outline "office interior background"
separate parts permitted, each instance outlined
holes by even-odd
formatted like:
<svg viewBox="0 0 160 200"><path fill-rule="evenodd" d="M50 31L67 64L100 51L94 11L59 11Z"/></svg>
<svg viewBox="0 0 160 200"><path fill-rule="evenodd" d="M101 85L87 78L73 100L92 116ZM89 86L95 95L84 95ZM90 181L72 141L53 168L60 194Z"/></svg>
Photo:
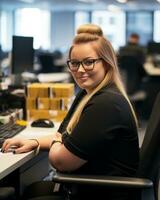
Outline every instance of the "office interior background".
<svg viewBox="0 0 160 200"><path fill-rule="evenodd" d="M146 56L142 68L144 69L143 80L139 76L139 70L134 62L127 62L127 76L121 67L123 80L126 85L131 85L132 91L127 91L130 99L135 109L139 122L139 140L141 146L152 108L157 95L160 90L160 0L0 0L0 83L9 79L12 75L16 75L15 82L10 86L8 91L0 89L0 113L7 112L10 108L21 108L25 111L25 96L24 92L10 93L18 89L24 89L25 84L39 80L44 80L45 74L50 73L54 83L55 72L61 80L60 75L67 75L68 82L74 82L68 72L66 65L67 53L77 29L81 24L92 23L100 25L104 32L104 36L110 40L119 58L119 49L127 44L129 36L133 33L137 33L140 37L139 43L144 50ZM2 170L0 170L0 187L12 182L16 183L16 193L21 194L26 186L36 181L52 179L49 166L47 169L48 163L48 154L41 151L37 158L31 151L28 158L25 156L14 161L13 157L4 157L1 163ZM33 138L39 134L49 134L50 130L42 132L38 130L27 132L22 136ZM24 72L29 72L31 73L23 83L19 76ZM54 59L59 62L51 63ZM62 80L67 78L66 76L62 76ZM3 169L2 163L7 166ZM58 128L56 124L54 131ZM47 56L43 61L43 56ZM79 89L74 83L77 90ZM49 80L50 76L46 78Z"/></svg>
<svg viewBox="0 0 160 200"><path fill-rule="evenodd" d="M138 33L140 37L140 44L145 48L147 54L148 43L152 41L156 43L157 53L156 57L158 64L160 61L159 56L160 52L158 48L160 44L160 28L159 24L160 18L160 0L44 0L46 1L38 0L0 0L0 43L1 51L0 55L1 65L1 74L7 76L13 73L11 58L10 54L13 49L13 36L33 37L33 42L34 54L33 69L28 69L39 74L39 61L36 59L40 52L54 54L59 58L63 56L64 59L62 65L65 65L67 53L78 26L85 23L94 23L100 25L103 30L105 37L110 40L115 50L118 54L120 48L126 44L131 33ZM151 97L155 96L159 89L159 75L151 76L151 87L146 86L146 88L151 88L149 92ZM145 112L147 112L148 106L150 111L155 98L147 100ZM40 71L45 73L51 71ZM63 70L59 70L60 73Z"/></svg>
<svg viewBox="0 0 160 200"><path fill-rule="evenodd" d="M101 25L105 34L111 41L113 45L116 49L120 46L125 44L127 36L133 31L138 32L142 35L141 42L142 44L146 44L148 40L154 39L155 41L159 41L159 30L158 23L160 16L160 12L158 9L159 3L155 1L136 1L132 0L122 4L116 1L97 1L93 0L87 1L39 1L26 0L22 1L0 1L0 40L3 50L7 51L12 48L11 35L17 35L34 36L34 47L37 48L41 47L45 49L67 48L70 44L76 29L81 24L91 22ZM115 30L119 31L118 35ZM146 26L142 26L143 23Z"/></svg>
<svg viewBox="0 0 160 200"><path fill-rule="evenodd" d="M119 0L115 1L107 0L108 1L100 0L68 0L58 1L22 0L5 1L1 0L0 3L0 41L3 51L9 51L12 47L12 35L33 36L34 38L34 49L42 48L48 50L60 49L65 50L70 44L75 33L76 28L81 24L90 22L98 24L101 26L106 36L112 43L115 48L116 49L125 44L128 36L131 32L138 32L142 36L140 40L141 44L146 45L149 40L160 41L160 32L158 24L160 16L160 3L156 0L145 0L141 1L135 0L129 0L124 3L120 3L125 1Z"/></svg>

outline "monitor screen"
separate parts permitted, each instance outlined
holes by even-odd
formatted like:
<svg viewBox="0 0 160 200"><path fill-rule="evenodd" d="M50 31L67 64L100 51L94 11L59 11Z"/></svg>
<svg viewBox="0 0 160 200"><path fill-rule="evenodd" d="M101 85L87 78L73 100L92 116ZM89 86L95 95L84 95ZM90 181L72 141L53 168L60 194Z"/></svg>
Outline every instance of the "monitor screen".
<svg viewBox="0 0 160 200"><path fill-rule="evenodd" d="M150 53L151 55L154 54L160 54L160 43L154 42L149 42L148 45L147 50L149 55Z"/></svg>
<svg viewBox="0 0 160 200"><path fill-rule="evenodd" d="M12 68L11 73L14 74L20 74L27 71L28 72L32 72L33 70L34 53L33 44L33 37L14 36L13 36L12 41Z"/></svg>

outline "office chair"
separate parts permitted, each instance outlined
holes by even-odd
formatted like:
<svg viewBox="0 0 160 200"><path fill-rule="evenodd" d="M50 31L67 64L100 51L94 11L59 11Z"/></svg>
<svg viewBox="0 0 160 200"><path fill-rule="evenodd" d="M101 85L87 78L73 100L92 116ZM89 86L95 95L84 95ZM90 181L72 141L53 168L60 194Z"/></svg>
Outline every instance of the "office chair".
<svg viewBox="0 0 160 200"><path fill-rule="evenodd" d="M120 188L127 189L125 190L131 189L141 195L137 198L132 197L135 200L158 200L158 192L160 172L160 135L160 114L159 110L160 104L160 92L156 99L152 112L146 131L144 139L142 145L140 149L140 161L139 168L137 172L136 177L132 178L133 177L120 177L89 175L81 175L57 173L53 176L53 181L58 183L75 184L82 184L87 186L89 185L93 185L101 187L106 187L106 189L111 187L115 189Z"/></svg>
<svg viewBox="0 0 160 200"><path fill-rule="evenodd" d="M13 187L0 187L0 200L16 200L15 195L15 191Z"/></svg>
<svg viewBox="0 0 160 200"><path fill-rule="evenodd" d="M144 119L145 117L143 110L144 108L144 103L147 97L147 93L145 89L146 81L148 79L144 78L147 77L144 69L142 63L141 64L136 56L127 55L123 55L118 57L118 61L120 70L125 87L130 100L132 103L134 107L138 117L141 119Z"/></svg>
<svg viewBox="0 0 160 200"><path fill-rule="evenodd" d="M146 74L144 69L142 63L140 63L136 57L137 56L126 55L124 56L120 56L118 57L118 61L120 69L121 72L122 70L122 78L124 78L124 81L126 88L127 93L130 97L132 99L137 92L142 92L141 87L143 79L143 78ZM124 73L124 77L123 76Z"/></svg>

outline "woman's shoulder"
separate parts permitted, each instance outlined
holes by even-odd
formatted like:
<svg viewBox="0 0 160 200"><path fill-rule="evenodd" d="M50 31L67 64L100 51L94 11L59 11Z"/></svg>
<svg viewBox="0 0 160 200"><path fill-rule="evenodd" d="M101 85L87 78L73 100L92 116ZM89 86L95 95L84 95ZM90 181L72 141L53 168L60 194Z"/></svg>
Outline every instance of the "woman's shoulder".
<svg viewBox="0 0 160 200"><path fill-rule="evenodd" d="M87 106L91 106L96 108L94 109L114 110L112 111L124 112L124 110L129 111L130 111L130 107L127 100L126 99L116 87L117 86L112 85L111 86L102 88L102 89L95 94L89 101Z"/></svg>
<svg viewBox="0 0 160 200"><path fill-rule="evenodd" d="M105 99L110 100L116 101L115 100L125 99L124 97L115 85L108 85L104 87L97 92L94 96L94 98L98 100L99 98L99 100L103 99L101 100L107 100Z"/></svg>

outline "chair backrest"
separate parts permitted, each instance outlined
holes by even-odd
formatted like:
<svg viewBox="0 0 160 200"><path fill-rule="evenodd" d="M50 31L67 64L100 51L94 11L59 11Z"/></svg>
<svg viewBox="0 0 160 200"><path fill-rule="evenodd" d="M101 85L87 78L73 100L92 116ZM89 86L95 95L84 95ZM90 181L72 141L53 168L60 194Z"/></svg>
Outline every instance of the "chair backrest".
<svg viewBox="0 0 160 200"><path fill-rule="evenodd" d="M160 163L160 91L155 101L150 118L148 124L144 138L140 151L140 163L138 172L138 176L145 178L148 178L152 180L154 184L155 189L157 190L157 186L159 181Z"/></svg>
<svg viewBox="0 0 160 200"><path fill-rule="evenodd" d="M125 73L126 74L125 78L126 86L127 93L131 95L132 94L139 90L141 83L143 75L143 67L141 63L139 62L135 56L128 56L124 55L126 56L120 56L118 59L119 66L121 71Z"/></svg>

